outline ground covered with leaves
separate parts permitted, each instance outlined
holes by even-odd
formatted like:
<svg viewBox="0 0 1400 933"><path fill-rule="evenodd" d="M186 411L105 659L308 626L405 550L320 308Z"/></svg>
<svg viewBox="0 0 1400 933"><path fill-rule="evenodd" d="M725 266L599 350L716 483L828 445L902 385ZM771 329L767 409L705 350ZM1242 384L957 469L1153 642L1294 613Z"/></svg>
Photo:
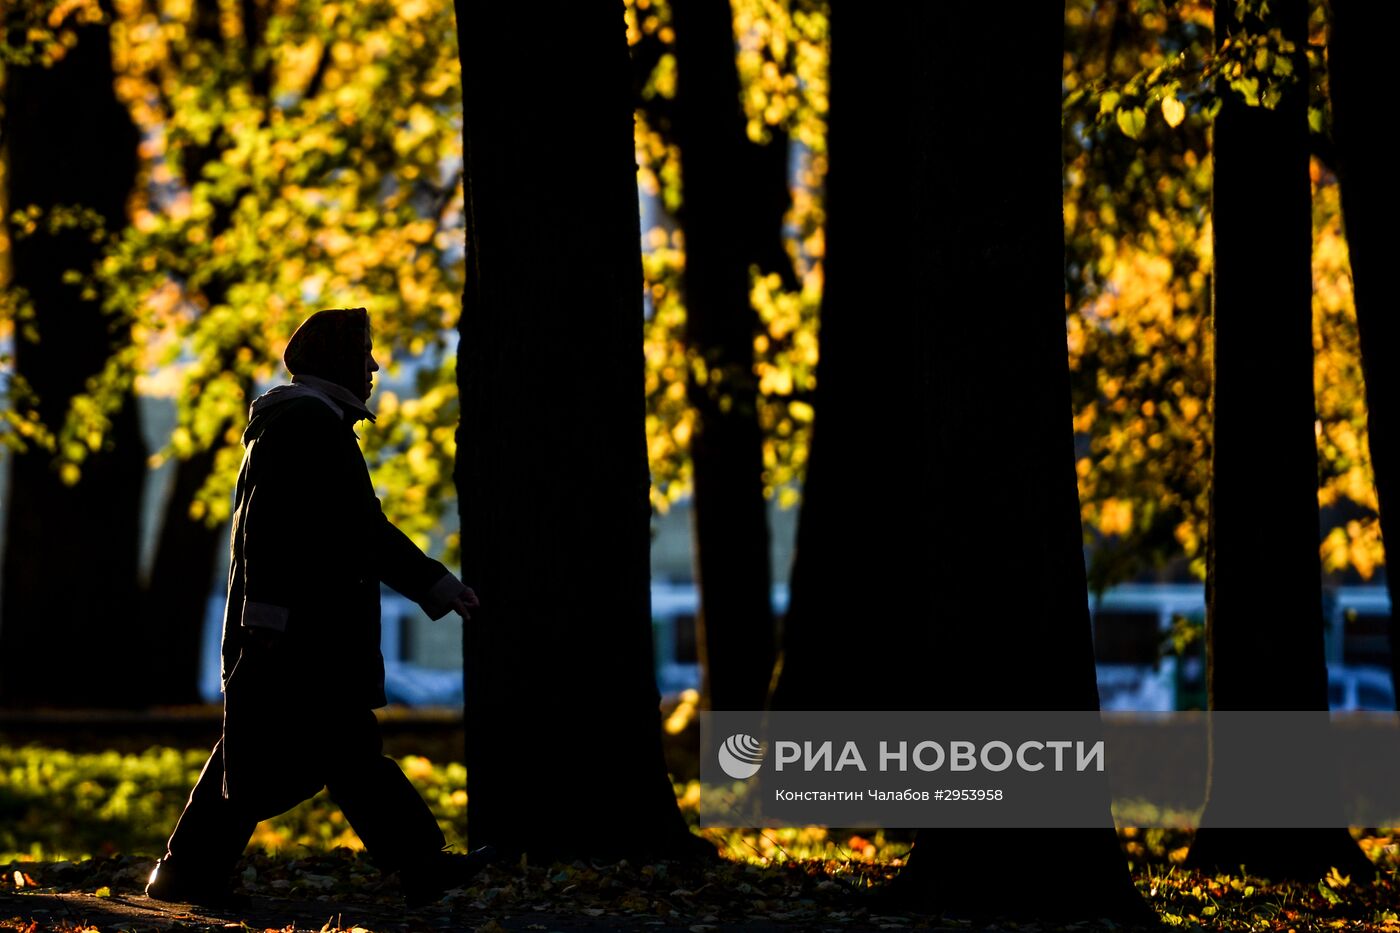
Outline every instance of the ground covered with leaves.
<svg viewBox="0 0 1400 933"><path fill-rule="evenodd" d="M319 796L276 820L260 825L237 880L250 905L230 914L153 903L140 892L203 762L204 752L155 749L140 754L79 754L35 747L0 749L0 929L27 933L91 931L277 930L366 931L455 930L684 930L696 933L733 929L968 929L966 922L897 910L885 897L908 852L908 837L813 828L756 831L703 831L724 857L713 864L497 864L432 909L404 910L395 878L378 873L330 801ZM1121 837L1138 888L1166 926L1210 930L1268 931L1361 930L1400 933L1396 845L1388 834L1361 834L1361 844L1381 870L1377 882L1359 883L1335 873L1312 884L1271 885L1259 878L1202 875L1182 868L1190 835L1164 830L1124 830ZM465 772L460 765L436 765L418 756L399 760L454 842L460 845L465 813ZM1056 854L1036 850L1029 833L1024 851L1008 851L998 870L1012 887L1021 873L1047 870ZM699 788L692 784L676 786L683 811L694 818ZM1026 933L1055 929L1055 925L1007 922L996 928ZM1113 930L1111 923L1087 922L1058 929Z"/></svg>
<svg viewBox="0 0 1400 933"><path fill-rule="evenodd" d="M342 849L293 859L254 852L245 861L239 886L252 897L249 906L226 914L153 903L139 894L154 859L123 856L72 862L10 864L0 885L0 929L24 933L92 931L277 930L369 931L452 930L685 930L695 933L734 929L970 929L969 923L905 912L883 901L882 892L898 866L877 861L849 863L817 859L755 864L727 860L706 868L673 864L514 864L489 867L472 886L453 893L440 905L415 911L403 909L394 879L380 875L363 854ZM1256 879L1202 875L1173 867L1147 867L1135 873L1138 887L1166 926L1208 930L1277 931L1371 930L1400 933L1396 910L1400 895L1393 871L1375 883L1359 884L1335 875L1311 885L1268 885ZM1115 930L1107 921L1064 925L1007 922L989 928L1028 933L1054 929ZM1017 872L1038 870L1050 853L1026 853L1022 865L1008 852L1006 884L1015 885Z"/></svg>

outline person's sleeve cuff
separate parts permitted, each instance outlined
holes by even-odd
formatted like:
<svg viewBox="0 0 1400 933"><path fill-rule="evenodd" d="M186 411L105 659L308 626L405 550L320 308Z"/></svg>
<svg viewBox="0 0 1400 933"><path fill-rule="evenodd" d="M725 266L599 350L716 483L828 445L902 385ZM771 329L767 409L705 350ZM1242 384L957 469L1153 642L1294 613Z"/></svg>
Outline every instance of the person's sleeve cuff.
<svg viewBox="0 0 1400 933"><path fill-rule="evenodd" d="M279 632L285 632L287 621L289 614L289 609L275 605L245 600L243 608L241 623L243 627L267 629Z"/></svg>
<svg viewBox="0 0 1400 933"><path fill-rule="evenodd" d="M435 583L418 603L430 619L436 620L446 615L451 608L454 600L465 594L468 589L456 576L449 572Z"/></svg>

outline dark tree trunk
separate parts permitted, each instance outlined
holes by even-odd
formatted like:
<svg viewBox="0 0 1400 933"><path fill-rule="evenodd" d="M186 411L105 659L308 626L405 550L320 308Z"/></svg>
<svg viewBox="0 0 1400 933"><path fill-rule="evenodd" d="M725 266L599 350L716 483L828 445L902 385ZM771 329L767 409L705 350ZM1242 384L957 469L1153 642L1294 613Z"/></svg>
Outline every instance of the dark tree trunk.
<svg viewBox="0 0 1400 933"><path fill-rule="evenodd" d="M466 741L471 839L536 859L563 856L634 858L695 851L696 840L682 822L662 757L649 602L649 483L645 447L640 244L630 72L622 5L556 3L538 17L490 0L458 0L456 9L463 71L468 261L458 365L462 412L455 477L461 502L464 576L483 601L465 635ZM522 68L516 40L529 25L530 62Z"/></svg>
<svg viewBox="0 0 1400 933"><path fill-rule="evenodd" d="M149 677L145 697L151 704L177 704L199 702L199 671L206 611L221 550L228 547L226 530L189 515L192 504L215 468L221 438L233 425L225 420L213 434L212 445L176 462L169 493L163 504L154 560L144 591L142 617L148 622L150 666L154 676ZM266 17L255 4L244 4L245 61L256 66L248 78L252 91L265 94L271 82L271 58L257 53L265 46ZM203 169L233 144L226 134L218 130L206 144L187 143L183 156L184 183L190 187L201 181ZM216 0L196 0L195 35L222 48L226 42L220 27L220 9ZM224 304L233 279L226 275L212 278L203 288L206 308ZM236 196L216 205L212 227L215 236L231 227ZM240 347L228 347L206 372L212 376L233 369ZM244 399L253 391L251 379L241 379ZM191 385L191 393L203 390L203 383Z"/></svg>
<svg viewBox="0 0 1400 933"><path fill-rule="evenodd" d="M775 220L761 216L765 204L750 196L748 174L735 172L754 146L747 139L736 68L730 5L709 0L682 0L672 6L678 75L672 130L682 152L684 199L680 218L685 237L686 343L690 358L689 397L697 417L690 450L694 473L693 524L700 609L697 620L706 702L711 709L760 710L766 701L775 655L774 619L771 604L771 554L763 480L763 439L757 411L758 395L754 366L754 340L760 325L749 299L751 250L746 230L766 227L780 243L781 209ZM778 183L786 190L785 172Z"/></svg>
<svg viewBox="0 0 1400 933"><path fill-rule="evenodd" d="M896 708L914 676L907 626L919 626L928 601L913 591L922 554L896 544L923 515L906 498L922 481L895 486L885 471L885 451L897 445L903 456L921 465L922 450L908 419L919 417L924 389L918 360L910 360L913 341L889 342L888 334L906 334L918 324L914 201L903 191L886 191L883 178L918 175L922 156L905 96L890 89L907 87L914 50L902 33L880 37L871 19L837 4L832 37L830 172L828 177L825 282L819 326L820 351L815 396L816 417L802 495L786 617L771 703L776 710ZM878 670L880 694L865 677ZM894 439L915 436L913 450Z"/></svg>
<svg viewBox="0 0 1400 933"><path fill-rule="evenodd" d="M1293 63L1300 80L1288 88L1277 108L1250 107L1229 92L1214 123L1213 233L1214 431L1208 548L1207 637L1209 706L1213 710L1327 710L1327 687L1323 634L1311 317L1311 204L1306 106L1307 65L1300 53ZM1316 879L1334 865L1346 873L1370 874L1370 864L1344 830L1242 830L1209 827L1234 794L1249 794L1249 764L1232 756L1228 743L1213 742L1211 795L1189 857L1194 866L1281 878ZM1281 28L1285 38L1306 47L1306 0L1273 2L1270 23L1235 21L1231 3L1216 4L1217 44L1242 29Z"/></svg>
<svg viewBox="0 0 1400 933"><path fill-rule="evenodd" d="M205 619L221 550L229 546L226 525L210 526L204 519L191 517L190 510L215 467L222 436L233 424L228 420L221 423L210 446L176 462L174 475L162 509L154 558L142 597L143 613L149 635L149 666L153 673L143 695L149 704L183 704L200 702L199 681ZM223 302L223 283L215 283L204 291L211 305ZM237 348L230 348L214 368L216 372L231 369ZM244 399L252 392L251 380L241 379Z"/></svg>
<svg viewBox="0 0 1400 933"><path fill-rule="evenodd" d="M1097 702L1073 453L1064 321L1060 140L1061 5L1006 20L992 7L922 9L896 36L850 6L833 5L829 284L823 307L818 426L802 511L785 653L775 704L784 708L851 706L873 708L1094 710ZM901 901L949 914L1146 920L1151 914L1134 891L1113 830L922 831L894 892ZM875 644L904 682L892 693L831 691L821 671L836 671L851 645ZM1054 868L1006 883L985 870L1011 848L1058 852ZM880 452L892 448L916 467L915 479L893 489L886 483ZM942 93L949 72L980 90L975 95ZM878 343L862 312L904 337ZM996 33L999 53L992 57L967 37ZM931 40L947 51L936 64L918 50ZM892 549L913 528L916 545L903 557ZM1017 100L1014 117L987 100ZM908 178L909 189L886 181Z"/></svg>
<svg viewBox="0 0 1400 933"><path fill-rule="evenodd" d="M1338 167L1365 383L1370 454L1378 494L1383 541L1400 543L1400 372L1400 322L1394 296L1386 292L1381 270L1387 267L1395 217L1400 213L1400 187L1394 178L1392 146L1375 115L1387 94L1389 78L1382 67L1389 55L1386 39L1400 24L1394 4L1359 3L1354 0L1333 0L1331 29L1328 44L1328 75ZM1400 572L1394 567L1390 552L1400 555L1399 545L1387 550L1386 577L1392 609L1390 629L1392 681L1400 686L1400 627L1395 620L1400 601Z"/></svg>
<svg viewBox="0 0 1400 933"><path fill-rule="evenodd" d="M926 17L913 32L941 36L953 61L926 64L912 85L922 91L921 253L926 274L917 342L923 350L926 515L930 516L924 562L933 569L939 607L925 634L933 706L948 709L1095 710L1098 703L1075 468L1064 312L1064 238L1060 122L1063 4L1046 4L1008 21L996 7L973 6ZM1105 794L1103 829L922 832L902 881L940 910L958 913L1156 921L1133 887L1111 823ZM1037 872L1013 885L998 884L984 868L1013 846L1056 852L1059 869ZM950 70L979 93L939 94ZM990 57L970 36L998 35L998 54ZM1013 114L987 101L1018 101Z"/></svg>
<svg viewBox="0 0 1400 933"><path fill-rule="evenodd" d="M114 416L102 450L88 456L75 486L62 482L51 454L35 446L13 455L8 495L0 651L0 701L8 705L111 706L138 702L128 678L135 672L142 639L132 633L142 620L130 618L137 596L139 521L145 454L135 401L129 394ZM115 95L108 28L99 24L77 28L78 42L53 68L10 66L5 81L5 135L9 159L7 203L13 211L36 205L46 213L38 232L14 240L12 288L23 289L32 303L37 342L16 328L15 372L36 391L41 422L57 432L72 398L126 339L98 300L85 300L79 287L62 281L66 270L89 271L103 251L85 229L46 232L48 210L81 205L100 213L110 233L126 224L126 201L135 177L137 132Z"/></svg>
<svg viewBox="0 0 1400 933"><path fill-rule="evenodd" d="M145 591L143 616L150 628L150 664L154 673L144 698L151 704L180 704L200 702L199 677L205 618L220 547L227 547L227 536L222 526L210 527L201 519L190 518L189 509L213 469L218 446L211 446L177 462L158 531L157 548Z"/></svg>

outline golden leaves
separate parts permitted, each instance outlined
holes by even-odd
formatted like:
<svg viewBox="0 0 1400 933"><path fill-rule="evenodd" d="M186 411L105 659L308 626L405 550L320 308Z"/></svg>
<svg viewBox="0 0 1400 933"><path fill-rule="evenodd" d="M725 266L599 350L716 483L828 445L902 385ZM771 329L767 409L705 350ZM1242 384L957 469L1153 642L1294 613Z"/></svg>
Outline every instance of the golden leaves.
<svg viewBox="0 0 1400 933"><path fill-rule="evenodd" d="M1110 497L1101 503L1098 510L1098 528L1104 535L1125 535L1133 528L1133 505L1131 501Z"/></svg>
<svg viewBox="0 0 1400 933"><path fill-rule="evenodd" d="M1320 548L1324 571L1337 573L1353 568L1363 579L1370 580L1376 569L1384 563L1384 554L1380 534L1379 521L1374 516L1359 520L1352 520L1329 530Z"/></svg>
<svg viewBox="0 0 1400 933"><path fill-rule="evenodd" d="M1325 568L1331 572L1351 568L1368 580L1383 560L1376 514L1378 508L1368 442L1368 427L1348 255L1342 225L1338 187L1319 170L1314 159L1314 198L1315 236L1313 256L1313 301L1314 389L1318 415L1318 440L1320 473L1319 504L1326 507L1348 502L1371 514L1328 529L1320 551Z"/></svg>
<svg viewBox="0 0 1400 933"><path fill-rule="evenodd" d="M57 29L65 25L78 25L101 22L103 17L97 0L57 0L47 18L47 25L52 29Z"/></svg>
<svg viewBox="0 0 1400 933"><path fill-rule="evenodd" d="M1088 283L1068 317L1067 340L1071 369L1081 387L1076 399L1074 429L1086 438L1089 453L1077 462L1084 521L1098 535L1123 537L1126 549L1156 547L1143 542L1171 540L1200 571L1206 519L1211 427L1209 402L1211 338L1207 314L1212 245L1208 205L1210 160L1183 156L1173 176L1151 180L1153 189L1166 196L1190 192L1202 214L1172 213L1169 200L1152 204L1126 228L1111 206L1088 198L1072 198L1080 211L1066 213L1067 235L1094 246L1084 251ZM1374 517L1376 501L1366 436L1367 426L1350 276L1336 184L1325 172L1314 170L1313 338L1320 474L1319 501L1323 508L1347 504L1369 513L1326 529L1321 551L1328 571L1352 569L1368 577L1383 559ZM1071 166L1067 177L1088 185L1088 175Z"/></svg>
<svg viewBox="0 0 1400 933"><path fill-rule="evenodd" d="M698 690L688 689L681 693L678 703L664 722L664 730L669 735L678 735L684 732L697 718L700 697Z"/></svg>
<svg viewBox="0 0 1400 933"><path fill-rule="evenodd" d="M825 141L825 117L828 106L827 69L829 47L825 12L821 9L795 10L778 0L737 0L732 4L737 66L742 88L742 98L747 118L747 135L752 142L763 143L770 138L771 128L782 126L811 150L822 151Z"/></svg>
<svg viewBox="0 0 1400 933"><path fill-rule="evenodd" d="M1161 104L1161 108L1163 116L1168 125L1174 128L1180 125L1186 116L1186 109L1183 103L1174 96L1163 97Z"/></svg>

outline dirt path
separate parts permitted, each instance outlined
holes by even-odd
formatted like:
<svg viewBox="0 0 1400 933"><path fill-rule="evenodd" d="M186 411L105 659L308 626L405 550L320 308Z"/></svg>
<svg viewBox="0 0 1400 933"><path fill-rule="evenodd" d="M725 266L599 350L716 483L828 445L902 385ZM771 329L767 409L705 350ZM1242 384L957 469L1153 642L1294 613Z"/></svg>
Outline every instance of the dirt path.
<svg viewBox="0 0 1400 933"><path fill-rule="evenodd" d="M27 933L220 933L227 931L333 931L363 933L417 933L421 931L474 931L478 933L505 931L646 931L652 933L717 933L729 930L764 931L830 931L911 929L919 922L908 917L844 916L793 918L786 922L754 916L735 921L709 916L659 918L629 913L609 915L596 908L568 914L548 909L492 909L475 906L462 901L420 910L395 909L381 903L253 897L248 907L227 911L158 902L134 893L97 897L87 893L0 893L0 931Z"/></svg>
<svg viewBox="0 0 1400 933"><path fill-rule="evenodd" d="M461 930L491 933L496 930L543 931L625 930L682 931L715 926L693 922L677 924L628 916L564 915L549 911L481 909L458 904L411 911L374 903L352 903L253 897L248 907L226 912L154 901L139 894L118 894L101 898L88 894L62 893L0 894L0 930L63 931L67 933L95 928L103 933L130 931L137 933L243 930L352 930L357 927L377 933L407 933L411 931Z"/></svg>
<svg viewBox="0 0 1400 933"><path fill-rule="evenodd" d="M78 863L13 863L0 874L0 933L95 933L190 931L319 931L325 933L416 933L420 931L599 931L606 930L711 933L720 931L887 930L929 927L929 917L884 915L877 899L851 885L834 883L821 873L799 870L762 872L732 863L711 867L602 865L490 866L468 888L453 892L433 907L410 910L403 905L395 878L382 876L363 858L342 852L288 861L253 855L244 861L238 884L251 898L246 906L223 911L151 900L142 893L153 859L121 856Z"/></svg>

